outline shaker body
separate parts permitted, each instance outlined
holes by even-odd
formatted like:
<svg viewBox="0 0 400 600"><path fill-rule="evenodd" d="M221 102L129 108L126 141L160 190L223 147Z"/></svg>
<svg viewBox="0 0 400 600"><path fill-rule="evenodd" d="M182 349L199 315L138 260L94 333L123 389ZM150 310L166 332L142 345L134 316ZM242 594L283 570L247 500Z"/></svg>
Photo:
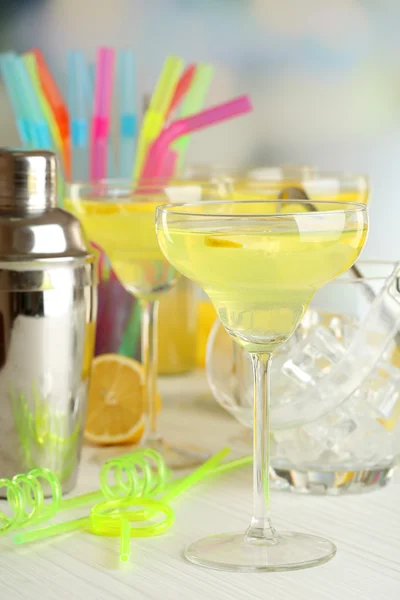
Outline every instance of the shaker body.
<svg viewBox="0 0 400 600"><path fill-rule="evenodd" d="M76 480L86 414L86 405L91 361L93 357L97 303L95 280L95 257L81 259L38 261L34 263L0 263L0 476L10 478L19 473L26 473L37 467L51 468L60 479L64 494L72 489Z"/></svg>

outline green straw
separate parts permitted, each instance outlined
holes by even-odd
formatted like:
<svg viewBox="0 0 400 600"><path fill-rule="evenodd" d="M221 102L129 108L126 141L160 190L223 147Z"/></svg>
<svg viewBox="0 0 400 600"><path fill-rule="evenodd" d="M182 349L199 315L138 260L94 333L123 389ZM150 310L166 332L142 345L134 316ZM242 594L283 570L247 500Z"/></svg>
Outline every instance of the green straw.
<svg viewBox="0 0 400 600"><path fill-rule="evenodd" d="M140 303L135 300L126 326L117 353L121 355L133 358L135 357L138 346L138 342L140 334L141 324L141 308Z"/></svg>
<svg viewBox="0 0 400 600"><path fill-rule="evenodd" d="M247 455L249 456L239 458L217 466L208 473L209 476L219 474L238 468L251 464L253 461L253 455Z"/></svg>
<svg viewBox="0 0 400 600"><path fill-rule="evenodd" d="M243 457L227 462L211 468L205 472L201 479L220 474L238 468L251 464L253 460L253 455ZM177 485L187 479L186 477L181 477L174 480L167 485L164 493L167 495L174 490Z"/></svg>
<svg viewBox="0 0 400 600"><path fill-rule="evenodd" d="M129 520L124 518L120 522L121 531L120 538L120 561L125 562L129 561L130 555L130 543L131 529Z"/></svg>
<svg viewBox="0 0 400 600"><path fill-rule="evenodd" d="M104 493L100 490L96 490L82 495L70 498L64 500L60 503L59 510L64 510L76 508L85 505L98 502L105 499Z"/></svg>
<svg viewBox="0 0 400 600"><path fill-rule="evenodd" d="M46 538L74 531L88 527L91 523L90 517L83 518L72 520L48 527L38 529L21 533L14 536L14 542L17 544L21 544L40 540Z"/></svg>
<svg viewBox="0 0 400 600"><path fill-rule="evenodd" d="M173 482L166 493L165 491L161 496L162 501L165 503L169 502L185 491L190 487L209 475L210 475L212 471L225 456L230 453L231 449L227 446L209 459L189 475Z"/></svg>
<svg viewBox="0 0 400 600"><path fill-rule="evenodd" d="M230 452L230 448L226 447L209 459L189 475L173 481L162 494L160 499L164 505L174 499L204 478L247 465L252 462L252 456L243 457L223 464L218 464ZM14 542L20 544L31 542L74 531L90 528L91 524L91 517L86 517L69 521L48 527L21 533L14 536ZM130 554L130 538L132 534L129 519L125 517L120 519L120 558L122 562L128 561ZM95 501L99 499L104 500L102 492L92 492L76 498L72 498L62 503L62 508L70 508L82 505L83 503ZM155 513L150 508L146 510L149 517ZM120 502L127 502L130 498L125 498ZM140 503L141 499L135 498Z"/></svg>
<svg viewBox="0 0 400 600"><path fill-rule="evenodd" d="M208 89L210 85L214 70L214 69L211 65L203 64L199 64L197 68L195 76L183 102L179 117L181 118L192 115L200 111L203 107ZM172 145L172 149L178 153L178 160L177 167L179 170L182 168L185 156L190 139L190 135L185 135L176 140Z"/></svg>

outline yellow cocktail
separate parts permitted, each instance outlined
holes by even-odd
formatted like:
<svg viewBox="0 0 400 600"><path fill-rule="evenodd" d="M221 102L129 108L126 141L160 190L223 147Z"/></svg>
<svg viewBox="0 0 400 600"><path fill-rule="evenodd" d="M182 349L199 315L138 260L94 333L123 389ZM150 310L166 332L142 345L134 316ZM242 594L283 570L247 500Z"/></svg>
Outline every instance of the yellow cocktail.
<svg viewBox="0 0 400 600"><path fill-rule="evenodd" d="M117 276L126 289L140 299L156 299L171 287L176 277L176 272L167 262L160 249L157 240L154 227L155 211L158 205L163 202L162 196L158 201L116 202L87 200L81 199L78 202L70 199L65 200L65 208L75 214L80 220L89 239L99 245L107 255Z"/></svg>
<svg viewBox="0 0 400 600"><path fill-rule="evenodd" d="M142 345L141 355L144 369L145 428L141 443L147 447L152 447L162 453L168 466L172 468L186 468L204 460L204 453L166 443L160 435L158 427L158 408L156 379L157 371L157 361L158 315L159 301L175 285L177 278L177 272L165 258L159 247L155 231L155 210L159 205L169 201L168 195L162 190L155 190L153 186L140 191L133 189L130 184L121 186L114 182L103 182L92 185L71 185L69 198L65 200L65 208L73 213L80 219L88 239L102 249L107 256L114 272L125 289L140 300L142 319L141 339ZM115 309L116 315L120 307L116 305Z"/></svg>
<svg viewBox="0 0 400 600"><path fill-rule="evenodd" d="M308 205L289 198L289 203L257 201L242 202L218 201L157 208L157 235L163 252L174 268L200 285L210 297L224 326L234 339L250 352L254 373L254 513L246 534L221 534L202 539L187 548L185 557L197 564L230 571L277 571L305 568L324 563L335 555L336 548L331 542L315 536L298 533L276 533L269 516L269 376L272 352L293 334L315 292L325 284L349 269L358 257L367 238L367 214L365 205L353 203L315 202L312 211ZM290 204L291 212L285 212Z"/></svg>

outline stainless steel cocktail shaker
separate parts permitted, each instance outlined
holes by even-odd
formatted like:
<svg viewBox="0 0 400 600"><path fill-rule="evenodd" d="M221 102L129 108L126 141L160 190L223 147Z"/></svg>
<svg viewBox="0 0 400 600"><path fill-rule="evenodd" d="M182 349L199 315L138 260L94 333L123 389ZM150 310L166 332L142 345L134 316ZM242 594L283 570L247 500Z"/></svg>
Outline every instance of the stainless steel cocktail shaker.
<svg viewBox="0 0 400 600"><path fill-rule="evenodd" d="M0 148L0 477L11 477L18 473L25 473L36 467L46 467L54 470L60 478L65 493L75 485L85 420L90 366L93 353L97 304L96 259L85 238L78 219L56 207L57 167L55 155L46 151L24 151Z"/></svg>

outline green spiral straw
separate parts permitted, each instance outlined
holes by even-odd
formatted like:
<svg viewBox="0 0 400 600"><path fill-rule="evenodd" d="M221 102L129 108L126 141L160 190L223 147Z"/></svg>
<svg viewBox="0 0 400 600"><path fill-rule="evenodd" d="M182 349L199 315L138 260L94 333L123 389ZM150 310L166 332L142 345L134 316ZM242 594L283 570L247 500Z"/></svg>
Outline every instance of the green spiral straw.
<svg viewBox="0 0 400 600"><path fill-rule="evenodd" d="M59 504L59 510L75 508L92 503L108 500L115 501L128 499L131 504L143 496L153 496L159 494L165 486L168 475L168 470L162 455L153 449L140 449L133 452L105 461L100 470L100 489L92 492L64 500ZM59 535L67 532L85 529L91 529L92 522L90 516L39 529L18 534L13 538L17 545ZM140 520L151 517L153 512L150 504L150 512L136 513L135 519ZM112 485L110 482L110 475L114 480ZM98 534L99 526L93 532ZM98 515L95 509L94 516Z"/></svg>
<svg viewBox="0 0 400 600"><path fill-rule="evenodd" d="M168 502L202 479L251 464L252 455L221 464L221 460L228 454L230 448L225 448L189 475L174 480L167 484L169 473L162 456L153 449L138 450L109 460L102 465L100 473L100 490L99 490L61 501L61 485L55 474L50 469L35 469L26 475L18 475L12 479L0 479L0 488L5 488L11 516L0 511L0 534L17 528L40 523L49 519L59 511L97 503L102 501L127 498L131 501L145 496L149 498L161 497L162 502ZM90 524L89 520L79 519L68 523L66 530L63 523L46 529L49 536L75 530L87 528ZM47 481L51 490L51 500L46 503L40 479ZM151 510L140 513L136 512L134 521L149 519L153 515ZM26 541L41 539L42 533L36 538L34 532L27 532L29 536ZM22 543L19 536L17 536L17 543Z"/></svg>
<svg viewBox="0 0 400 600"><path fill-rule="evenodd" d="M159 535L171 527L174 521L174 513L171 507L162 502L151 499L129 497L106 500L93 506L88 517L76 519L47 527L21 533L14 535L14 543L21 544L38 541L71 532L86 530L96 535L111 537L123 537L119 545L124 547L124 554L130 554L127 531L130 537L149 537ZM159 513L164 516L163 520L143 526L134 528L129 527L121 522L143 522L143 514L148 518L154 519Z"/></svg>
<svg viewBox="0 0 400 600"><path fill-rule="evenodd" d="M58 477L50 469L40 468L35 468L27 474L20 474L15 476L11 479L0 479L0 488L5 488L8 505L11 512L11 517L0 511L0 534L15 528L33 524L37 524L49 519L56 514L59 509L62 493L61 484ZM51 492L51 498L50 502L46 502L44 494L42 480L44 480L49 485Z"/></svg>
<svg viewBox="0 0 400 600"><path fill-rule="evenodd" d="M96 503L106 499L111 499L127 497L138 497L161 493L165 486L169 475L164 459L158 452L152 449L141 449L109 460L102 464L100 472L100 489L89 493L63 500L60 480L54 472L49 469L35 468L27 474L20 474L11 479L0 479L0 487L5 489L10 515L0 510L0 534L5 533L13 529L34 525L48 520L61 510L66 510ZM47 483L51 496L49 501L45 500L43 481Z"/></svg>
<svg viewBox="0 0 400 600"><path fill-rule="evenodd" d="M181 479L172 486L168 492L157 501L153 499L154 495L159 493L161 489L160 484L151 494L149 498L127 497L104 501L95 505L91 510L90 517L77 519L48 527L21 533L14 536L14 543L21 544L36 541L73 531L87 529L96 535L115 536L120 536L120 545L126 549L127 525L122 526L121 521L127 518L129 522L141 521L152 518L158 513L164 513L165 519L161 523L151 524L144 527L130 528L130 537L148 537L161 534L172 525L174 518L174 513L167 503L172 500L209 474L230 451L230 448L224 448L189 475ZM146 511L123 512L121 508L133 507L144 507Z"/></svg>
<svg viewBox="0 0 400 600"><path fill-rule="evenodd" d="M165 487L168 476L168 471L164 460L160 453L152 449L138 449L138 450L107 460L100 469L100 489L89 493L63 500L60 504L60 510L75 508L106 499L112 499L122 497L137 497L157 494ZM114 480L113 484L109 481L112 476Z"/></svg>
<svg viewBox="0 0 400 600"><path fill-rule="evenodd" d="M47 527L16 534L14 537L14 541L16 544L20 544L37 541L43 539L63 534L81 529L84 529L90 526L90 517L81 518L69 521Z"/></svg>
<svg viewBox="0 0 400 600"><path fill-rule="evenodd" d="M162 534L173 525L175 517L174 512L169 503L198 482L210 476L223 473L252 463L252 456L247 456L225 463L220 464L230 451L228 447L218 452L190 474L173 481L165 489L165 482L168 472L160 455L155 450L137 451L106 462L103 466L101 480L103 501L93 506L88 517L76 519L48 527L20 533L14 536L14 543L21 544L37 541L62 534L84 530L99 536L116 537L120 539L119 552L120 562L125 563L130 560L130 537L150 537ZM78 506L82 504L83 499L93 501L100 492L95 492L71 499L67 507ZM134 488L140 493L148 493L148 497L128 496L103 500L105 495L111 496L116 493L125 493ZM154 459L156 465L161 466L161 476L154 475L149 477L149 464L145 460L145 454ZM138 483L138 473L131 467L138 464L142 470L144 482ZM113 470L116 485L112 486L109 482L109 474ZM131 478L125 479L128 472ZM139 522L141 526L134 526ZM155 496L159 496L156 501Z"/></svg>
<svg viewBox="0 0 400 600"><path fill-rule="evenodd" d="M120 524L121 529L120 536L120 562L128 562L130 558L130 538L131 528L129 520L126 518L122 518Z"/></svg>

